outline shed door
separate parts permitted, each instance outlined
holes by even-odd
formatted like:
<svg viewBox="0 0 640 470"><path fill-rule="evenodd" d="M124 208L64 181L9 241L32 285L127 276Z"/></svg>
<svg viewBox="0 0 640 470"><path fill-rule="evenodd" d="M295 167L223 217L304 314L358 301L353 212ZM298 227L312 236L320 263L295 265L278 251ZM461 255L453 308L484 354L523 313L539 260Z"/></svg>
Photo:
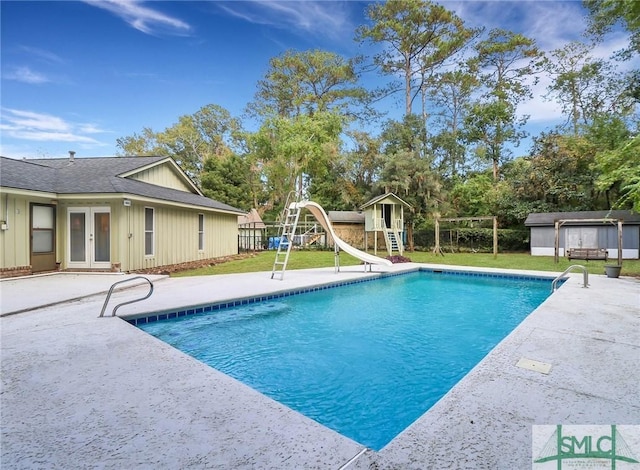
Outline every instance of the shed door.
<svg viewBox="0 0 640 470"><path fill-rule="evenodd" d="M55 246L56 242L55 217L55 206L51 205L35 204L30 204L31 256L31 260L32 272L38 272L56 270L56 255Z"/></svg>
<svg viewBox="0 0 640 470"><path fill-rule="evenodd" d="M567 240L566 247L567 249L574 248L598 248L598 231L597 227L567 227Z"/></svg>
<svg viewBox="0 0 640 470"><path fill-rule="evenodd" d="M111 269L110 242L110 207L95 207L93 208L70 208L68 212L68 232L69 236L68 245L68 268Z"/></svg>

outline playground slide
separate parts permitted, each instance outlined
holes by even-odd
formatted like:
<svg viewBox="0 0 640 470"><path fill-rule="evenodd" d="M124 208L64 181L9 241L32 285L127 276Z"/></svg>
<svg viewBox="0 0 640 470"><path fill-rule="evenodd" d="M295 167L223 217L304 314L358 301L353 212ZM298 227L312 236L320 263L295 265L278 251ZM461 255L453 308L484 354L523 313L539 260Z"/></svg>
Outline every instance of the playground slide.
<svg viewBox="0 0 640 470"><path fill-rule="evenodd" d="M322 207L313 201L302 201L296 204L301 208L303 207L308 209L328 233L330 233L336 245L346 253L366 263L383 265L388 266L392 266L392 262L386 259L375 256L355 248L348 244L337 236L334 231L331 223L327 215Z"/></svg>

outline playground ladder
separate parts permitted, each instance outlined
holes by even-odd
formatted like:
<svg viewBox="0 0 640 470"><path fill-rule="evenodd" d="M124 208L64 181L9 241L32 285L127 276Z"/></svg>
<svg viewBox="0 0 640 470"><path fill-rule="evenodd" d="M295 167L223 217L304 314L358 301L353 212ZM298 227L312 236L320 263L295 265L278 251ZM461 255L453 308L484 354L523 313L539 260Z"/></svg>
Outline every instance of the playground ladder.
<svg viewBox="0 0 640 470"><path fill-rule="evenodd" d="M398 244L395 234L393 231L388 231L388 235L390 243L391 251L399 251Z"/></svg>
<svg viewBox="0 0 640 470"><path fill-rule="evenodd" d="M276 274L280 274L280 280L284 279L284 275L288 261L301 210L298 204L298 197L294 195L295 202L291 203L292 194L290 194L286 202L284 212L284 216L281 223L279 240L271 276L273 280Z"/></svg>
<svg viewBox="0 0 640 470"><path fill-rule="evenodd" d="M387 250L391 256L395 250L401 255L403 254L403 248L399 239L399 233L394 230L389 229L385 229L384 233L385 235L385 241L387 244Z"/></svg>

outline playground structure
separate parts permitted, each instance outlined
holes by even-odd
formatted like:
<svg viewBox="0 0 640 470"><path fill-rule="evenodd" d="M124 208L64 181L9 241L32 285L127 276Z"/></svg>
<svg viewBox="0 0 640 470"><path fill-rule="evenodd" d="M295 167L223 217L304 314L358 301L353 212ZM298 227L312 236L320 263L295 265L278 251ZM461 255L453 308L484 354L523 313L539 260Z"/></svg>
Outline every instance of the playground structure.
<svg viewBox="0 0 640 470"><path fill-rule="evenodd" d="M468 217L446 218L435 218L435 245L433 251L434 254L444 256L440 241L440 222L459 222L464 221L472 223L475 222L479 222L491 220L493 225L493 255L495 259L497 257L498 247L497 216L483 216L479 217ZM450 229L450 244L453 245L452 238L452 233Z"/></svg>
<svg viewBox="0 0 640 470"><path fill-rule="evenodd" d="M404 252L405 233L404 228L404 209L412 207L393 193L385 193L374 198L362 205L360 209L365 213L365 240L364 247L368 246L367 234L373 234L373 253L377 255L379 238L380 238L386 248L387 253L390 257L396 252L402 256Z"/></svg>
<svg viewBox="0 0 640 470"><path fill-rule="evenodd" d="M390 266L392 261L369 254L354 247L343 241L335 232L328 216L320 205L312 201L299 199L299 196L295 196L296 201L290 202L292 195L290 195L285 206L285 211L281 223L281 228L276 255L271 275L272 280L279 273L281 281L284 276L294 241L299 237L296 233L300 216L302 209L307 209L324 229L334 240L335 268L338 273L340 268L339 259L339 251L342 250L348 254L364 262L364 269L371 271L371 264Z"/></svg>

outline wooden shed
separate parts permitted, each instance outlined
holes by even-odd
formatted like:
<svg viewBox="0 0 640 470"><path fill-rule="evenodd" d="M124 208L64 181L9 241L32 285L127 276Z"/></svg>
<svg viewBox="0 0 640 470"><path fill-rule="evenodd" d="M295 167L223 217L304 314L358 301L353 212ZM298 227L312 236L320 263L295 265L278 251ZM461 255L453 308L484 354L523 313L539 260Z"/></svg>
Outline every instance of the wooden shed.
<svg viewBox="0 0 640 470"><path fill-rule="evenodd" d="M365 241L365 214L361 211L328 211L328 215L336 235L349 244L359 249L366 250ZM328 243L333 246L333 242L329 237Z"/></svg>
<svg viewBox="0 0 640 470"><path fill-rule="evenodd" d="M531 255L538 256L556 256L564 257L570 254L570 250L605 250L608 258L631 259L640 259L640 215L629 211L613 210L611 211L592 211L537 213L529 214L524 225L530 228L530 237Z"/></svg>

